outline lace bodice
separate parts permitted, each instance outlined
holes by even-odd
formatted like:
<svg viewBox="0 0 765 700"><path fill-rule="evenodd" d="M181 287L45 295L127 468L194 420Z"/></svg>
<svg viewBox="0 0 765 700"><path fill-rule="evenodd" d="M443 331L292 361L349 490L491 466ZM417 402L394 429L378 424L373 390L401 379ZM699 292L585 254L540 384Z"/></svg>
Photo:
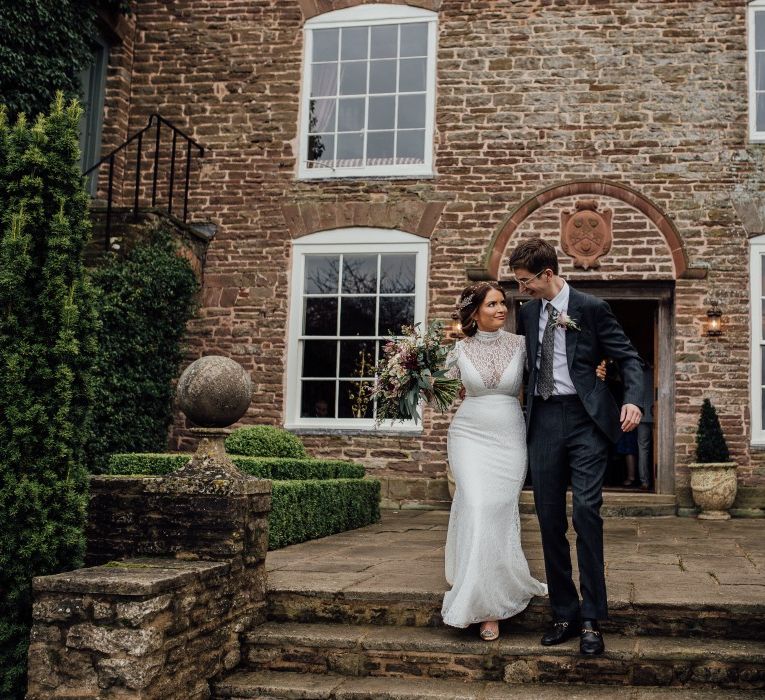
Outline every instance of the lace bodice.
<svg viewBox="0 0 765 700"><path fill-rule="evenodd" d="M491 332L477 331L476 335L458 341L448 355L446 363L448 376L461 379L468 396L475 396L496 393L519 395L525 352L524 337L501 330ZM511 372L507 371L511 364L515 366L515 370Z"/></svg>

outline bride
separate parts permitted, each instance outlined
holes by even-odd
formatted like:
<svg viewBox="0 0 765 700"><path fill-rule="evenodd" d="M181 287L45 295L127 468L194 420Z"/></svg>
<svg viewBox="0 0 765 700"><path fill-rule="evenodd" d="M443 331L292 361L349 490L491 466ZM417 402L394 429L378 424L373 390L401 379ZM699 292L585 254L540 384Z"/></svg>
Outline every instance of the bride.
<svg viewBox="0 0 765 700"><path fill-rule="evenodd" d="M462 292L458 306L459 318L465 338L457 342L447 358L448 376L460 378L467 394L451 423L448 433L448 459L456 484L456 492L452 503L447 536L445 564L446 579L453 588L444 595L442 619L448 625L461 628L480 622L480 635L485 641L498 638L498 621L516 615L526 608L532 597L547 595L547 586L531 576L521 545L519 507L519 496L525 480L527 465L525 424L519 399L525 362L525 338L503 330L507 314L505 293L497 282L481 282L468 287Z"/></svg>

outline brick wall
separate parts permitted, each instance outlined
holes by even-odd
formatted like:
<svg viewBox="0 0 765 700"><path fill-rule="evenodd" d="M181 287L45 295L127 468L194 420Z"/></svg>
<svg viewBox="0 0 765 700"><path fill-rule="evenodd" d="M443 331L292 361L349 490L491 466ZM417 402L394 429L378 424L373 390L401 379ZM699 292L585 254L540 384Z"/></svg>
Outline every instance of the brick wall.
<svg viewBox="0 0 765 700"><path fill-rule="evenodd" d="M252 371L257 391L245 421L280 424L283 420L290 253L290 212L375 204L395 208L444 206L432 231L429 316L446 318L471 268L487 255L492 237L519 203L554 184L592 177L626 185L666 212L679 234L690 269L707 269L706 279L678 279L675 298L676 463L689 461L698 408L705 395L716 403L744 484L765 485L765 454L751 454L748 445L748 325L747 235L732 205L731 196L754 196L760 191L764 149L747 143L745 4L737 0L557 0L553 2L494 0L449 0L425 5L439 11L438 87L435 150L437 176L433 179L305 181L295 180L303 20L317 13L356 3L350 1L218 0L203 3L181 0L175 3L142 2L137 14L129 118L131 132L143 125L149 112L159 110L209 148L190 207L219 223L219 232L209 250L203 308L190 328L191 356L212 353L228 354ZM308 436L308 447L316 453L360 458L376 470L436 476L444 473L446 417L434 417L420 437L350 435ZM563 267L573 280L672 278L671 251L654 224L624 202L602 201L615 209L615 245L598 270L585 272ZM539 210L519 227L510 241L557 230L557 210L572 203L563 199ZM724 338L710 341L700 334L705 311L711 294L721 299L727 329ZM186 434L178 424L174 442L187 443ZM380 226L401 224L383 216Z"/></svg>

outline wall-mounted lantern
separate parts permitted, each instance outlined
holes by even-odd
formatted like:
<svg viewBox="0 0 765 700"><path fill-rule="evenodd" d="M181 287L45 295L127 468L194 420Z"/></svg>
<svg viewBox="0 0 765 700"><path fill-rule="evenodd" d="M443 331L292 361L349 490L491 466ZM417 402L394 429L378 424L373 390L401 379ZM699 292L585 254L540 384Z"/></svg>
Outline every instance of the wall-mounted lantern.
<svg viewBox="0 0 765 700"><path fill-rule="evenodd" d="M710 307L707 311L706 331L705 335L709 337L717 337L723 335L721 319L722 317L722 312L719 307L717 302L713 300Z"/></svg>

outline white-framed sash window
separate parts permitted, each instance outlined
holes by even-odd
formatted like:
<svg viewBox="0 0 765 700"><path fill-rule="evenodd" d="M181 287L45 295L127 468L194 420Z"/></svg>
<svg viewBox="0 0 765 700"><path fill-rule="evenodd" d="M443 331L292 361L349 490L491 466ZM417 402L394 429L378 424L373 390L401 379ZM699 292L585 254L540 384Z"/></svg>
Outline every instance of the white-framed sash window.
<svg viewBox="0 0 765 700"><path fill-rule="evenodd" d="M750 240L750 297L751 319L751 374L750 378L751 400L751 441L753 445L765 446L765 257L765 234Z"/></svg>
<svg viewBox="0 0 765 700"><path fill-rule="evenodd" d="M304 28L304 53L300 129L300 150L298 174L299 178L323 178L355 176L399 176L412 177L432 175L437 26L437 13L404 5L373 4L356 6L319 15L307 21Z"/></svg>
<svg viewBox="0 0 765 700"><path fill-rule="evenodd" d="M428 242L412 234L371 228L353 228L315 233L293 242L293 253L287 369L287 400L285 428L330 428L375 429L374 370L386 339L400 333L401 326L425 322L428 254ZM421 430L412 422L386 422L381 426L388 430Z"/></svg>
<svg viewBox="0 0 765 700"><path fill-rule="evenodd" d="M765 142L765 0L754 0L748 4L747 30L748 34L748 60L749 108L749 137L752 142Z"/></svg>

